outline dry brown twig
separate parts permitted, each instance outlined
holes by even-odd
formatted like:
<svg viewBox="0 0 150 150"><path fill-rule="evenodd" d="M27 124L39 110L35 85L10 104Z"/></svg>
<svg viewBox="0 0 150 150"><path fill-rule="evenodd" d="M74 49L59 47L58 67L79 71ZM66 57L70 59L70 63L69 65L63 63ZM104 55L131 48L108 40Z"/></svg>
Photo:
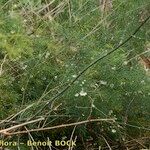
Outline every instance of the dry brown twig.
<svg viewBox="0 0 150 150"><path fill-rule="evenodd" d="M68 124L64 124L50 127L42 128L33 129L26 131L27 130L14 132L11 133L10 131L11 131L26 125L29 124L34 123L39 121L44 120L44 118L40 118L40 119L29 121L18 125L12 126L12 127L1 130L0 129L0 134L6 135L8 136L20 134L24 134L26 133L33 132L42 131L55 129L67 127L71 126L75 126L88 123L93 122L102 122L100 121L107 122L115 122L115 119L94 119L82 121Z"/></svg>
<svg viewBox="0 0 150 150"><path fill-rule="evenodd" d="M112 149L108 142L104 136L102 136L102 137L107 145L109 149L109 150L113 150Z"/></svg>
<svg viewBox="0 0 150 150"><path fill-rule="evenodd" d="M71 134L70 141L74 140L73 139L73 138L77 125L75 125ZM69 146L68 150L72 150L73 149L73 145L69 145ZM75 141L76 141L76 140L75 139Z"/></svg>
<svg viewBox="0 0 150 150"><path fill-rule="evenodd" d="M0 129L0 134L7 135L11 135L11 133L9 133L9 132L21 127L25 126L26 125L30 124L41 121L42 120L44 120L44 118L38 118L38 119L26 122L25 122L21 124L15 125L11 127L1 130ZM27 133L29 132L27 131L26 131Z"/></svg>

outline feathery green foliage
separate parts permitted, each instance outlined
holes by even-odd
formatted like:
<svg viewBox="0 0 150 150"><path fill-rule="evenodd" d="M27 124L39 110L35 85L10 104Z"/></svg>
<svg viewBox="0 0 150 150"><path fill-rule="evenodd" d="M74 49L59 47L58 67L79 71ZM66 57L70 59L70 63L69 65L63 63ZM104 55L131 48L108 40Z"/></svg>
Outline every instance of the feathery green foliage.
<svg viewBox="0 0 150 150"><path fill-rule="evenodd" d="M6 118L13 114L17 113L23 109L26 109L11 120L19 122L26 121L33 116L48 101L59 92L81 72L86 66L99 57L103 56L131 35L133 32L149 14L150 4L148 0L143 1L139 0L127 2L124 0L114 0L112 3L112 8L106 13L100 10L101 5L98 0L94 1L90 0L62 0L39 0L37 1L33 0L11 1L1 0L0 25L0 62L1 66L0 71L0 120L6 119L6 123L1 123L0 126L6 128L11 125L11 121L9 123ZM131 40L120 48L114 53L105 58L89 69L77 80L73 86L60 97L53 102L51 106L47 106L37 117L45 117L48 113L48 116L44 122L26 126L27 130L28 129L52 126L89 119L104 118L117 118L115 123L104 122L87 124L76 127L73 138L77 136L77 147L74 149L90 149L88 142L89 139L93 138L91 149L101 147L103 149L109 145L113 149L125 149L125 147L129 147L128 142L133 139L142 139L143 137L148 137L150 133L149 129L150 123L149 119L150 109L150 73L145 71L143 67L139 62L139 57L142 52L148 58L150 46L149 41L150 37L149 20ZM35 141L40 140L46 140L48 136L53 140L61 139L65 136L69 140L73 129L72 127L56 130L52 130L44 132L33 133L32 137ZM150 148L146 138L141 145L137 142L135 147L133 141L133 149ZM31 138L30 135L21 135L17 136L13 136L16 140L25 141ZM29 149L32 147L20 146L21 149ZM1 139L6 139L2 135Z"/></svg>

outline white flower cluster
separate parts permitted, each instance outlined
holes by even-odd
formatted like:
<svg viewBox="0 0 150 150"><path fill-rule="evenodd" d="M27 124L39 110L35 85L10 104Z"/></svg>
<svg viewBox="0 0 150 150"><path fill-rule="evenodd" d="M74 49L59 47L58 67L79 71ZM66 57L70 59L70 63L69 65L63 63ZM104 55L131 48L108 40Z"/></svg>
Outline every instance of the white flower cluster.
<svg viewBox="0 0 150 150"><path fill-rule="evenodd" d="M87 94L87 92L86 92L82 89L80 92L75 94L75 97L82 96L86 96Z"/></svg>

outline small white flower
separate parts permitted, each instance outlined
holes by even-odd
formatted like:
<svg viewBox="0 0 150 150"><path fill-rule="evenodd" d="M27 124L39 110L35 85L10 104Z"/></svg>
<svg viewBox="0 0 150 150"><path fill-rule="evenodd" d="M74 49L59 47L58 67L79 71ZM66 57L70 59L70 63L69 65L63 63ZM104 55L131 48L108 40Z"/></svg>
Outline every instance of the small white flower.
<svg viewBox="0 0 150 150"><path fill-rule="evenodd" d="M124 61L123 64L126 65L128 64L128 61Z"/></svg>
<svg viewBox="0 0 150 150"><path fill-rule="evenodd" d="M72 75L73 78L76 78L78 76L76 75Z"/></svg>
<svg viewBox="0 0 150 150"><path fill-rule="evenodd" d="M17 5L15 4L14 3L13 8L17 8Z"/></svg>
<svg viewBox="0 0 150 150"><path fill-rule="evenodd" d="M116 67L113 67L110 69L115 70L116 70Z"/></svg>
<svg viewBox="0 0 150 150"><path fill-rule="evenodd" d="M81 95L79 96L86 96L87 94L87 92L86 92L82 89L79 94Z"/></svg>
<svg viewBox="0 0 150 150"><path fill-rule="evenodd" d="M95 86L98 87L98 85L99 84L95 83Z"/></svg>
<svg viewBox="0 0 150 150"><path fill-rule="evenodd" d="M25 91L25 90L22 86L21 91Z"/></svg>
<svg viewBox="0 0 150 150"><path fill-rule="evenodd" d="M82 81L82 85L83 84L86 82Z"/></svg>
<svg viewBox="0 0 150 150"><path fill-rule="evenodd" d="M105 81L101 80L100 83L102 85L107 85L107 81Z"/></svg>
<svg viewBox="0 0 150 150"><path fill-rule="evenodd" d="M76 92L75 97L78 97L79 95L79 93L77 93Z"/></svg>
<svg viewBox="0 0 150 150"><path fill-rule="evenodd" d="M28 21L25 19L22 21L25 23Z"/></svg>
<svg viewBox="0 0 150 150"><path fill-rule="evenodd" d="M116 133L116 130L114 129L111 130L112 133Z"/></svg>
<svg viewBox="0 0 150 150"><path fill-rule="evenodd" d="M11 33L12 34L14 34L16 32L12 30Z"/></svg>
<svg viewBox="0 0 150 150"><path fill-rule="evenodd" d="M121 85L125 85L125 82L121 82Z"/></svg>

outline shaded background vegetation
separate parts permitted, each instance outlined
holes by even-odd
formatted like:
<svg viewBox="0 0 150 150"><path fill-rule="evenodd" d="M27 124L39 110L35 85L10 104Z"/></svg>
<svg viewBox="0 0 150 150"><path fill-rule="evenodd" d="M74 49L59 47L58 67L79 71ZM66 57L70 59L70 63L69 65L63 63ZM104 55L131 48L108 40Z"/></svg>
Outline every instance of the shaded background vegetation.
<svg viewBox="0 0 150 150"><path fill-rule="evenodd" d="M104 3L97 0L93 1L89 0L31 0L11 1L1 0L0 3L1 10L0 15L0 61L1 65L0 76L0 119L6 121L0 124L1 128L10 127L13 120L16 124L27 120L31 117L48 101L66 86L66 84L74 79L79 73L83 69L91 62L97 58L107 53L129 36L149 14L150 6L149 0L133 0L129 1L121 0L107 1ZM25 127L29 129L40 127L46 127L89 119L104 118L116 118L116 123L92 123L76 127L73 137L77 137L77 145L76 149L110 149L109 146L113 149L128 149L126 148L136 149L149 148L150 124L150 76L149 71L145 71L143 64L140 63L140 56L143 52L145 57L149 57L150 40L149 20L133 38L116 52L101 61L87 71L68 91L40 113L36 118L49 114L46 121L31 125ZM64 138L70 139L73 128L71 127L52 131L33 133L32 136L34 140L47 140L47 136L52 140ZM30 135L21 135L8 138L11 141L13 137L17 140L24 141L31 138ZM15 117L9 122L6 118L32 105L34 105L27 109ZM20 145L21 149L30 149L30 147L25 147ZM6 139L2 135L0 139ZM39 147L37 149L44 149Z"/></svg>

